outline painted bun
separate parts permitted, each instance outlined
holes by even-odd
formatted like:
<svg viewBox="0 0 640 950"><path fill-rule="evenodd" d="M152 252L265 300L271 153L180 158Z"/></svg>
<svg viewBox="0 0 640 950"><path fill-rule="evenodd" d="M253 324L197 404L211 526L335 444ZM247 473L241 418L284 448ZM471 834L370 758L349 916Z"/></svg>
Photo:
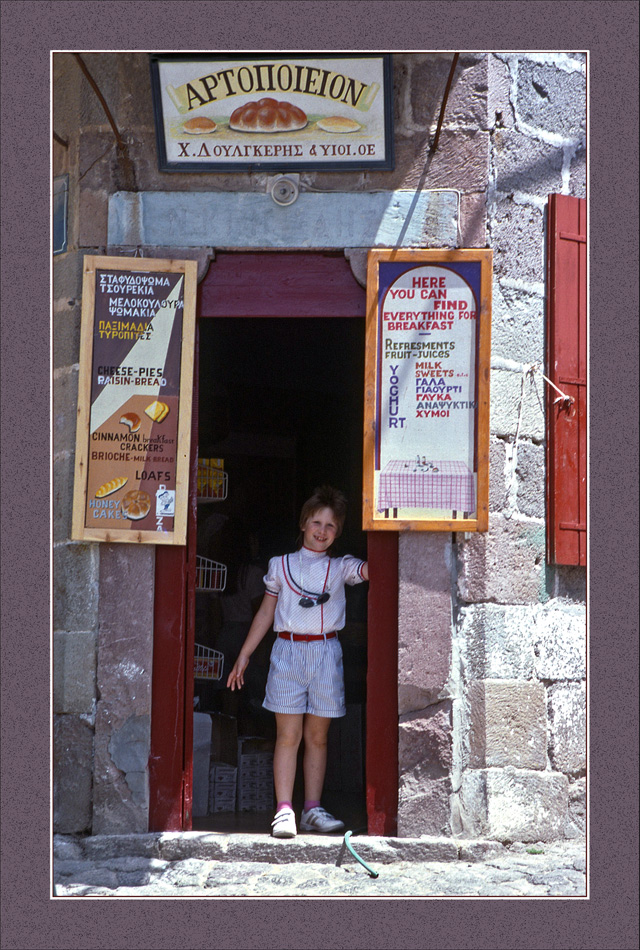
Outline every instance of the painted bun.
<svg viewBox="0 0 640 950"><path fill-rule="evenodd" d="M197 116L189 119L183 123L183 127L186 132L193 134L204 134L212 132L217 128L217 124L212 119L202 116Z"/></svg>
<svg viewBox="0 0 640 950"><path fill-rule="evenodd" d="M325 131L335 133L346 133L359 130L362 126L356 121L352 119L340 116L330 116L319 119L316 123L318 128Z"/></svg>
<svg viewBox="0 0 640 950"><path fill-rule="evenodd" d="M141 421L139 416L133 412L128 412L121 415L119 422L129 427L130 431L134 433L139 430Z"/></svg>
<svg viewBox="0 0 640 950"><path fill-rule="evenodd" d="M151 506L151 497L147 492L140 490L131 490L123 498L121 502L121 509L123 514L130 520L140 520L145 517L149 513Z"/></svg>
<svg viewBox="0 0 640 950"><path fill-rule="evenodd" d="M229 125L231 129L239 131L265 133L283 132L300 130L306 126L308 121L307 116L300 108L286 101L279 102L271 98L263 98L256 102L249 102L237 108L230 117Z"/></svg>

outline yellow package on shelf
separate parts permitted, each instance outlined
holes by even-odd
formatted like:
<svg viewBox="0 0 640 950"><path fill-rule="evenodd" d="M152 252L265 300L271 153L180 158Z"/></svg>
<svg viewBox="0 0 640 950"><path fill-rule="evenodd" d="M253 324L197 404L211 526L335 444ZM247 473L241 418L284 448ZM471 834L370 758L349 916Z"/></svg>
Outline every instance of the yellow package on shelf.
<svg viewBox="0 0 640 950"><path fill-rule="evenodd" d="M204 500L224 500L227 496L227 473L224 472L224 460L216 458L212 459L198 458L197 489L198 498Z"/></svg>

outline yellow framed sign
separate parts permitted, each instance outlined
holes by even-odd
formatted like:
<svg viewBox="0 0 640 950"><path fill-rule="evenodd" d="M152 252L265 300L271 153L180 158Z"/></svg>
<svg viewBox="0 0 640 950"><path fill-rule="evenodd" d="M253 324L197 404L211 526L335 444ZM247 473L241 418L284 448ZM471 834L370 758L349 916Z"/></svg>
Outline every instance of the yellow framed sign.
<svg viewBox="0 0 640 950"><path fill-rule="evenodd" d="M123 257L85 256L84 265L72 537L76 540L185 545L186 541L194 356L197 262Z"/></svg>
<svg viewBox="0 0 640 950"><path fill-rule="evenodd" d="M489 403L492 250L410 250L381 249L368 252L365 395L363 529L372 530L486 531L488 527Z"/></svg>

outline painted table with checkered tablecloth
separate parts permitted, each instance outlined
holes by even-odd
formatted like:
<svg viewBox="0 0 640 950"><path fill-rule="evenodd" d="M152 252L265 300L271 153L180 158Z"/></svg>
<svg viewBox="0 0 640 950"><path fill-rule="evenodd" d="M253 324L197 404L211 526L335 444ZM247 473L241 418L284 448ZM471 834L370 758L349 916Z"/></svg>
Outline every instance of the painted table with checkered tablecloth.
<svg viewBox="0 0 640 950"><path fill-rule="evenodd" d="M392 460L385 466L380 475L377 504L378 511L387 511L391 509L441 509L464 513L464 517L468 517L475 509L474 475L463 461L435 461L420 465L414 460Z"/></svg>

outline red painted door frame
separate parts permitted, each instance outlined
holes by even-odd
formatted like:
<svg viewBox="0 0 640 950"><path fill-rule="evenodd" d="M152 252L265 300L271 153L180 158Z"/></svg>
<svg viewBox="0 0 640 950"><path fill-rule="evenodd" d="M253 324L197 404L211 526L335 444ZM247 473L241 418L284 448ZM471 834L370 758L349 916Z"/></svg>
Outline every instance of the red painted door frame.
<svg viewBox="0 0 640 950"><path fill-rule="evenodd" d="M152 685L151 748L149 763L149 831L172 831L191 830L193 727L189 712L193 709L193 661L195 626L195 583L197 516L197 475L199 360L199 335L196 327L193 405L191 435L189 499L186 546L157 546L156 553L154 598L154 635Z"/></svg>
<svg viewBox="0 0 640 950"><path fill-rule="evenodd" d="M192 662L195 620L195 545L197 521L195 490L197 469L198 347L197 338L188 543L186 548L159 547L156 552L150 777L150 831L191 829L192 742L191 714L193 702ZM318 317L364 317L366 300L344 256L304 252L219 254L198 291L198 318L263 316ZM394 835L397 830L398 783L398 705L397 701L398 535L392 532L368 532L369 585L366 732L366 797L369 834Z"/></svg>

